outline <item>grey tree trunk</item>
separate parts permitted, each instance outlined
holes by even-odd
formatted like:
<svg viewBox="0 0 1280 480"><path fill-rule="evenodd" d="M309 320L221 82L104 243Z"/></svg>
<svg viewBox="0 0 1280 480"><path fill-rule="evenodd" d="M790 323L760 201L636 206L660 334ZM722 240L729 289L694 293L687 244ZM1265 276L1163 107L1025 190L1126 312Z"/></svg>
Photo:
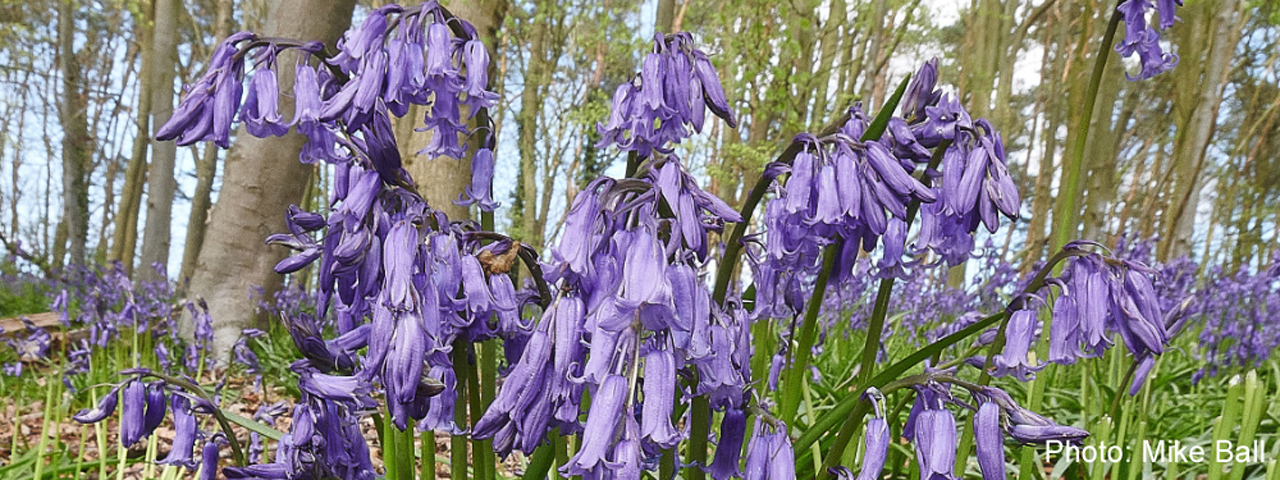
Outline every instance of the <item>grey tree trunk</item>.
<svg viewBox="0 0 1280 480"><path fill-rule="evenodd" d="M152 60L152 39L154 30L152 4L144 4L141 14L142 18L136 28L138 38L141 61L140 74L138 78L139 86L137 118L135 124L136 130L131 157L125 172L125 180L117 205L112 243L107 260L120 261L127 274L132 276L137 235L137 227L147 166L148 146L150 139L151 82Z"/></svg>
<svg viewBox="0 0 1280 480"><path fill-rule="evenodd" d="M1217 2L1197 2L1189 6L1199 10L1183 15L1203 14L1209 24L1197 34L1203 43L1203 61L1198 71L1188 68L1197 66L1192 62L1184 62L1180 67L1187 69L1191 77L1179 77L1197 80L1194 85L1189 81L1179 87L1191 90L1192 101L1180 105L1186 108L1189 104L1190 110L1175 142L1173 180L1166 212L1165 238L1158 256L1164 261L1190 254L1200 196L1204 183L1203 173L1207 146L1214 130L1234 52L1241 34L1237 20L1239 0L1225 0Z"/></svg>
<svg viewBox="0 0 1280 480"><path fill-rule="evenodd" d="M88 231L88 192L86 174L92 152L87 121L87 98L83 90L80 70L74 49L75 22L73 0L60 0L58 7L58 63L62 76L62 100L59 106L59 117L63 128L62 153L63 222L66 226L69 259L68 265L82 264L86 259L86 246Z"/></svg>
<svg viewBox="0 0 1280 480"><path fill-rule="evenodd" d="M287 252L280 248L263 244L266 235L286 231L284 212L288 205L300 200L308 175L308 167L297 160L306 138L294 132L279 138L259 139L240 131L234 146L227 154L221 194L210 215L206 238L190 283L189 294L204 297L215 322L213 352L216 358L224 357L244 329L254 325L259 317L249 297L252 288L262 285L270 295L281 280L272 268ZM278 0L272 3L262 35L321 41L332 46L350 24L355 0ZM279 72L280 89L290 91L293 81L293 69L281 68ZM281 95L282 111L292 111L291 97ZM280 65L292 65L292 59L281 59Z"/></svg>
<svg viewBox="0 0 1280 480"><path fill-rule="evenodd" d="M177 144L152 140L151 162L148 172L148 185L146 198L147 216L144 229L143 246L139 259L140 265L138 270L140 278L150 280L159 280L163 276L150 266L156 263L167 263L169 258L171 217L176 181L174 177ZM152 43L152 72L148 72L151 77L151 125L153 132L165 123L172 114L175 90L177 33L180 4L177 0L155 0L155 28Z"/></svg>
<svg viewBox="0 0 1280 480"><path fill-rule="evenodd" d="M396 131L399 147L406 169L417 183L419 192L429 205L444 212L452 220L466 219L470 217L468 208L453 204L471 180L470 162L466 159L456 160L446 157L431 159L416 153L430 140L431 132L418 132L413 129L421 124L425 110L419 106L414 106L405 117L398 122ZM510 0L469 0L442 3L456 16L473 24L492 55L497 44L497 32L505 18ZM478 141L469 139L469 154L476 150ZM491 86L497 81L491 70L490 82ZM491 62L491 68L496 66L496 60ZM467 114L465 107L463 113Z"/></svg>
<svg viewBox="0 0 1280 480"><path fill-rule="evenodd" d="M212 185L216 175L219 149L210 143L197 163L196 172L197 183L192 199L192 203L183 250L183 257L179 278L179 282L188 280L194 272L199 253L202 247L207 225L208 214L211 204ZM220 40L230 35L233 0L219 0L214 31L214 36Z"/></svg>

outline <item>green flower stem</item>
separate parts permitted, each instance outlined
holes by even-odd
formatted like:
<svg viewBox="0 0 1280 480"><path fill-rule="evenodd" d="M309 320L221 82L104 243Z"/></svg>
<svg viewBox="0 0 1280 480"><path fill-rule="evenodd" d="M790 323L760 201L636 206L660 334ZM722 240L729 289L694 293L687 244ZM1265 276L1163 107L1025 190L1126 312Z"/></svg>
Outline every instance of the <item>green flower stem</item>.
<svg viewBox="0 0 1280 480"><path fill-rule="evenodd" d="M470 376L469 371L470 367L468 359L468 345L460 340L454 343L452 354L452 359L456 380L455 392L457 396L455 402L454 420L457 428L462 429L467 423L467 411L466 398ZM450 438L450 479L455 480L468 480L468 464L469 456L466 436L454 434Z"/></svg>
<svg viewBox="0 0 1280 480"><path fill-rule="evenodd" d="M1056 223L1056 234L1050 250L1059 249L1074 238L1077 224L1076 200L1080 189L1080 182L1084 164L1085 149L1100 86L1116 32L1122 17L1118 9L1114 8L1102 41L1102 47L1095 58L1092 75L1086 93L1082 111L1075 129L1076 136L1058 198L1060 208L1056 209L1053 216Z"/></svg>
<svg viewBox="0 0 1280 480"><path fill-rule="evenodd" d="M214 407L211 413L215 418L231 447L237 465L243 467L249 465L243 450L233 431L231 423L220 407L218 407L211 396L199 385L183 379L152 371L147 371L139 376L158 378L166 383L180 387L188 393L196 396Z"/></svg>
<svg viewBox="0 0 1280 480"><path fill-rule="evenodd" d="M907 371L935 354L986 329L1006 317L1003 311L984 318L915 352L885 369L870 380L867 387L883 387ZM843 397L835 406L819 417L817 421L798 438L793 444L795 451L805 450L827 432L833 429L843 420L847 423L855 417L851 414L858 405L865 405L869 408L870 404L861 400L862 388ZM826 453L827 458L832 458L834 448ZM838 459L840 451L834 454ZM856 417L860 422L861 416Z"/></svg>
<svg viewBox="0 0 1280 480"><path fill-rule="evenodd" d="M811 297L806 306L804 318L799 331L798 345L792 353L792 360L782 372L779 382L779 386L782 396L779 418L788 425L794 425L802 392L802 386L806 383L807 377L806 372L811 362L813 345L816 335L818 314L821 308L830 276L844 241L840 239L824 248L821 268L816 279Z"/></svg>
<svg viewBox="0 0 1280 480"><path fill-rule="evenodd" d="M421 469L419 475L419 479L424 480L435 480L436 462L435 458L436 454L435 435L434 430L426 430L421 433L420 443L421 459Z"/></svg>
<svg viewBox="0 0 1280 480"><path fill-rule="evenodd" d="M536 448L529 463L526 468L522 478L524 480L541 480L547 477L547 474L555 458L556 449L547 444L542 444ZM553 443L559 440L563 440L560 434L559 426L551 430L547 435L547 441Z"/></svg>
<svg viewBox="0 0 1280 480"><path fill-rule="evenodd" d="M828 282L839 253L843 248L844 239L839 239L824 248L822 264L810 299L807 303L803 322L800 328L798 345L780 378L780 388L783 396L781 404L780 418L789 425L793 425L798 408L803 385L807 379L805 373L812 359L812 348L817 328L817 318L824 299ZM878 139L887 127L888 122L901 99L909 83L910 75L900 83L892 96L881 109L872 123L863 134L861 140L865 142ZM892 280L887 280L881 284L880 294L877 298L877 308L883 300L887 309L887 290L891 290ZM909 210L908 225L918 208L919 201L913 201ZM936 168L936 164L941 161L941 154L936 154L930 163L930 168ZM876 350L879 346L879 331L869 331L868 346L870 342L871 334L875 334ZM938 151L945 150L947 143L939 146ZM881 312L880 321L882 330L883 312ZM873 329L875 315L873 312Z"/></svg>
<svg viewBox="0 0 1280 480"><path fill-rule="evenodd" d="M690 438L687 445L688 450L686 456L691 467L685 471L685 479L690 480L705 480L705 473L701 468L706 466L708 440L711 415L709 400L706 395L697 395L691 400L690 423ZM695 370L692 385L696 386L700 380L698 373Z"/></svg>
<svg viewBox="0 0 1280 480"><path fill-rule="evenodd" d="M480 382L476 366L468 363L466 368L467 378L467 400L471 418L478 418L482 411L480 395ZM479 439L472 439L472 461L474 468L474 477L478 480L488 480L493 466L485 463L486 457L484 447L484 441ZM469 355L464 355L464 360L468 360ZM465 344L470 348L473 344Z"/></svg>

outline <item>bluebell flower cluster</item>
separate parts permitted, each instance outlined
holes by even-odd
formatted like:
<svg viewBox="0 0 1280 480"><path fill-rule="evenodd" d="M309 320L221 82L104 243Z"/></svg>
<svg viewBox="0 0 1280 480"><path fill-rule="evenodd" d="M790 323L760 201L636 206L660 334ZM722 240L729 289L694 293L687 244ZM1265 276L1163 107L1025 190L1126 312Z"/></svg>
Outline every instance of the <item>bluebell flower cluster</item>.
<svg viewBox="0 0 1280 480"><path fill-rule="evenodd" d="M653 51L644 58L642 72L632 80L618 86L613 97L611 113L607 124L597 125L597 129L602 136L599 147L614 145L621 150L637 153L641 157L648 157L655 153L671 153L673 146L691 135L692 131L701 132L704 125L706 109L723 119L730 128L736 128L736 119L731 109L715 68L705 53L695 48L691 34L684 32L666 35L658 31L655 35Z"/></svg>
<svg viewBox="0 0 1280 480"><path fill-rule="evenodd" d="M1137 53L1141 66L1140 72L1135 76L1125 73L1130 81L1146 79L1170 70L1177 65L1179 58L1176 54L1164 51L1159 42L1160 32L1169 28L1178 20L1176 9L1183 4L1183 0L1155 0L1153 5L1153 0L1126 0L1115 8L1122 15L1125 25L1125 37L1114 47L1116 51L1127 58ZM1148 20L1148 15L1153 9L1157 12L1159 20L1154 28Z"/></svg>
<svg viewBox="0 0 1280 480"><path fill-rule="evenodd" d="M421 154L462 158L467 150L464 139L477 132L481 149L489 155L476 155L473 166L474 182L459 202L490 211L497 206L491 195L493 140L486 125L472 133L461 113L464 106L472 116L496 103L498 95L487 90L489 55L470 23L451 21L453 16L433 1L409 8L393 4L374 9L359 27L350 31L337 43L337 54L327 58L323 43L261 37L244 31L226 38L215 50L202 76L185 90L184 97L171 119L158 129L156 137L183 145L207 140L228 148L233 122L242 121L246 132L259 137L283 135L294 128L309 139L299 159L305 163L320 161L342 163L360 155L387 184L412 186L403 168L391 126L391 116L405 116L412 105L426 106L422 130L433 132ZM286 119L280 110L279 57L285 51L297 52L292 96L295 104L293 118Z"/></svg>
<svg viewBox="0 0 1280 480"><path fill-rule="evenodd" d="M1212 270L1201 302L1195 306L1193 314L1203 319L1204 327L1199 336L1202 349L1199 354L1208 364L1192 376L1195 381L1236 368L1254 368L1263 364L1280 346L1280 321L1275 313L1280 311L1280 252L1272 255L1269 267L1255 270L1243 265L1233 273L1218 267Z"/></svg>
<svg viewBox="0 0 1280 480"><path fill-rule="evenodd" d="M1112 334L1118 334L1137 364L1130 390L1131 395L1136 394L1155 362L1155 357L1163 353L1170 340L1181 332L1187 321L1192 303L1190 297L1163 308L1154 284L1160 279L1159 272L1137 260L1109 258L1095 252L1085 252L1088 243L1076 242L1066 246L1066 251L1079 251L1079 255L1072 258L1060 277L1050 280L1061 291L1053 306L1053 321L1049 333L1049 362L1072 365L1077 358L1101 356L1113 343ZM1020 336L1011 334L1004 353L995 363L1008 366L1000 372L1013 371L1022 374L1037 367L1016 361L1021 350L1028 347L1037 335ZM1022 328L1034 329L1034 314L1030 314L1026 327L1019 325L1019 333ZM1012 314L1016 317L1023 317L1020 310ZM1012 321L1010 331L1015 331Z"/></svg>
<svg viewBox="0 0 1280 480"><path fill-rule="evenodd" d="M764 246L752 256L757 285L777 286L759 289L764 298L756 303L773 307L754 312L761 317L786 317L803 309L805 280L813 278L820 265L821 247L839 242L843 245L835 273L835 288L845 281L858 281L859 275L852 275L860 252L881 251L870 272L877 277L910 278L919 267L937 264L956 265L969 260L975 248L974 238L980 225L995 233L1001 215L1017 220L1021 198L1008 171L1001 136L985 119L973 120L956 98L937 89L937 58L925 63L913 78L901 105L900 115L891 118L882 138L860 141L870 122L858 104L850 109L848 121L833 135L823 139L804 134L796 138L806 147L789 165L770 165L768 173L776 176L775 197L765 205L765 232L753 238ZM920 222L914 242L907 243L913 227L908 224L908 211L912 203L918 204ZM938 169L924 168L936 154L942 156Z"/></svg>
<svg viewBox="0 0 1280 480"><path fill-rule="evenodd" d="M597 478L609 472L630 479L656 466L658 453L688 437L671 419L672 409L698 395L707 395L715 409L726 411L725 446L710 469L722 478L737 474L738 453L745 438L750 349L747 318L738 304L716 306L700 272L710 253L708 233L721 231L726 222L741 222L743 217L718 198L702 190L669 146L702 127L705 108L731 123L733 119L708 59L693 47L689 35L657 36L655 52L647 57L639 85L627 84L620 88L604 144L615 143L650 160L630 179L597 178L575 197L567 216L562 241L554 248L545 276L557 294L538 322L491 407L478 421L473 432L479 438L493 438L495 450L504 455L516 449L530 453L554 427L564 434L581 434L582 448L561 468L564 474ZM578 421L584 391L593 399L584 424ZM698 381L689 388L682 387L680 378L696 368ZM768 464L776 453L763 457L757 454L747 461ZM779 451L784 440L768 440ZM655 132L641 127L657 125Z"/></svg>
<svg viewBox="0 0 1280 480"><path fill-rule="evenodd" d="M675 156L669 155L650 164L638 179L598 179L577 195L567 218L564 239L553 251L547 277L560 293L543 315L495 401L475 427L476 436L494 439L495 449L504 454L516 449L528 452L541 443L549 429L558 427L562 433L582 432L584 448L564 467L567 475L598 475L606 462L622 463L631 468L652 464L655 453L676 444L685 436L671 422L670 411L690 395L708 395L718 408L740 410L746 406L744 391L749 372L745 317L734 308L722 310L712 305L710 291L697 272L707 253L707 234L742 218L720 200L700 189ZM700 374L695 390L681 394L677 372L695 366ZM585 425L578 425L579 401L587 388L593 399ZM620 412L631 412L639 405L640 420Z"/></svg>

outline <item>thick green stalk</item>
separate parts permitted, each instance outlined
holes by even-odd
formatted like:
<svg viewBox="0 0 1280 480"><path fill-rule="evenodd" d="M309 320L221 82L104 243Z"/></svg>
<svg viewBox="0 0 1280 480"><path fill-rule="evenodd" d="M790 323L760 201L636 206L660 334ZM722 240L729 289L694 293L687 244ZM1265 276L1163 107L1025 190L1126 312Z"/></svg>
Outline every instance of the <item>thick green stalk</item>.
<svg viewBox="0 0 1280 480"><path fill-rule="evenodd" d="M524 480L541 480L547 477L547 474L555 458L556 449L549 443L544 443L536 448L529 463L526 468L522 478ZM557 439L562 439L558 427L551 430L547 435L547 442L553 442Z"/></svg>
<svg viewBox="0 0 1280 480"><path fill-rule="evenodd" d="M498 345L496 339L483 342L480 347L479 364L479 380L480 408L473 412L473 416L478 419L488 409L496 395ZM486 466L486 476L482 480L494 480L496 476L496 457L492 447L492 439L486 439L478 442L476 450L478 461ZM494 217L492 212L482 211L481 216L481 229L487 231L494 231Z"/></svg>
<svg viewBox="0 0 1280 480"><path fill-rule="evenodd" d="M1076 211L1076 200L1079 193L1081 178L1084 166L1085 148L1088 142L1088 136L1100 86L1117 29L1122 17L1118 9L1114 9L1102 41L1102 45L1096 57L1089 85L1087 89L1081 115L1077 120L1074 142L1058 198L1058 207L1055 211L1053 217L1056 224L1054 240L1049 251L1059 249L1074 238L1079 218Z"/></svg>
<svg viewBox="0 0 1280 480"><path fill-rule="evenodd" d="M468 344L460 340L454 343L452 354L452 359L456 380L456 399L454 405L454 421L459 429L464 429L467 424L467 409L466 398L470 376L469 372L470 368L468 357ZM450 438L450 480L468 480L467 472L469 456L466 436L454 434Z"/></svg>
<svg viewBox="0 0 1280 480"><path fill-rule="evenodd" d="M834 268L838 254L842 249L844 241L842 239L824 247L822 263L811 297L806 306L803 321L799 330L798 345L792 356L792 360L782 372L779 382L779 389L783 395L779 418L788 425L794 425L803 388L808 378L807 372L812 356L812 349L817 329L817 318L824 299L831 272Z"/></svg>
<svg viewBox="0 0 1280 480"><path fill-rule="evenodd" d="M468 406L472 417L478 418L482 411L481 406L478 370L475 365L468 365L467 372L467 382L468 386L467 393ZM478 439L472 439L472 463L474 467L474 477L478 480L488 480L494 465L485 463L486 458L485 451L485 441Z"/></svg>
<svg viewBox="0 0 1280 480"><path fill-rule="evenodd" d="M426 430L421 433L420 445L421 457L421 469L419 475L419 480L435 480L436 452L435 435L433 430Z"/></svg>
<svg viewBox="0 0 1280 480"><path fill-rule="evenodd" d="M387 480L406 480L400 477L400 470L397 466L398 454L398 443L396 439L395 429L391 422L391 416L388 414L384 419L382 423L380 439L380 445L382 448L382 458Z"/></svg>

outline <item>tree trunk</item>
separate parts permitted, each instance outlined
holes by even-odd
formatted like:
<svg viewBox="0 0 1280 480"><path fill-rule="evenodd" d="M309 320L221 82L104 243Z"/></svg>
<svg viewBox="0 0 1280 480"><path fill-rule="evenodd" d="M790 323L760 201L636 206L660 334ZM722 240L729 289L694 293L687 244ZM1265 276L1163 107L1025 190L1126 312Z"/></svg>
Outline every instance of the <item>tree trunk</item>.
<svg viewBox="0 0 1280 480"><path fill-rule="evenodd" d="M153 140L151 164L148 173L148 185L146 199L147 212L139 272L140 278L150 280L162 280L163 274L150 267L155 263L168 264L171 235L171 216L176 184L174 175L176 156L176 143ZM155 0L155 28L153 42L152 72L147 72L152 76L151 127L156 130L165 123L173 112L174 83L177 64L176 56L177 34L181 4L176 0Z"/></svg>
<svg viewBox="0 0 1280 480"><path fill-rule="evenodd" d="M209 143L204 153L197 161L196 170L197 183L193 195L183 252L183 258L178 279L181 283L189 280L194 271L199 253L202 248L211 201L212 187L216 175L219 148ZM219 0L214 30L215 38L221 39L230 35L233 0Z"/></svg>
<svg viewBox="0 0 1280 480"><path fill-rule="evenodd" d="M430 139L431 132L421 132L413 130L422 122L426 111L420 106L415 106L396 124L398 144L406 169L418 184L419 192L429 205L443 212L452 220L470 219L469 209L453 203L471 181L469 156L478 148L478 137L468 138L468 156L460 160L444 157L431 159L417 154ZM481 39L494 55L493 47L497 44L497 32L504 20L510 0L462 0L442 3L456 16L474 24ZM493 74L497 61L491 61L490 79L491 87L497 80ZM469 113L462 107L464 118Z"/></svg>
<svg viewBox="0 0 1280 480"><path fill-rule="evenodd" d="M549 83L550 75L554 67L548 51L548 47L552 17L550 10L556 9L555 2L544 1L539 4L531 22L529 56L523 76L524 80L520 99L520 110L517 115L517 146L519 154L519 163L516 198L511 210L513 225L520 240L536 249L542 249L543 233L538 226L538 209L539 205L537 171L539 163L537 159L538 116L543 106L543 87ZM669 30L673 15L667 15L665 28ZM663 4L659 2L659 21L662 16ZM671 3L666 6L673 10L675 4Z"/></svg>
<svg viewBox="0 0 1280 480"><path fill-rule="evenodd" d="M248 301L251 289L261 285L269 296L281 282L272 267L288 253L283 248L264 245L266 235L286 231L284 212L288 205L300 200L310 168L297 160L306 138L295 132L279 138L258 139L240 130L234 147L227 153L221 194L210 215L206 238L191 279L190 294L206 298L211 316L215 319L214 358L224 357L243 329L252 326L258 317L254 303ZM355 0L278 0L273 3L262 35L308 40L320 40L331 47L350 24ZM293 83L293 68L281 68L278 73L281 91L290 91ZM281 111L292 111L291 96L281 95ZM279 65L292 65L292 60L284 58ZM189 321L185 326L190 331Z"/></svg>
<svg viewBox="0 0 1280 480"><path fill-rule="evenodd" d="M69 259L68 265L82 264L86 259L86 247L88 232L88 193L86 173L92 153L87 121L87 98L82 88L80 70L74 49L74 38L75 32L73 0L60 0L58 7L58 63L62 76L62 100L59 106L59 117L63 128L62 153L63 222L66 226Z"/></svg>
<svg viewBox="0 0 1280 480"><path fill-rule="evenodd" d="M1187 12L1184 18L1200 12L1211 24L1201 32L1205 47L1200 72L1193 71L1194 62L1185 62L1180 66L1193 73L1198 73L1197 89L1189 82L1180 86L1192 91L1193 99L1189 104L1192 109L1175 142L1174 171L1163 242L1158 256L1163 261L1187 255L1191 252L1196 214L1203 182L1203 173L1207 146L1214 130L1234 50L1241 35L1236 23L1239 0L1225 0L1217 2L1197 2L1191 5L1199 11Z"/></svg>
<svg viewBox="0 0 1280 480"><path fill-rule="evenodd" d="M136 28L141 59L141 66L138 78L139 88L137 99L138 105L136 117L136 135L133 141L132 154L125 173L125 181L118 201L114 223L113 238L108 260L120 262L128 275L132 275L137 234L137 226L147 167L148 146L151 140L150 133L150 119L152 80L150 73L153 69L152 37L154 32L152 2L143 2L141 16Z"/></svg>

